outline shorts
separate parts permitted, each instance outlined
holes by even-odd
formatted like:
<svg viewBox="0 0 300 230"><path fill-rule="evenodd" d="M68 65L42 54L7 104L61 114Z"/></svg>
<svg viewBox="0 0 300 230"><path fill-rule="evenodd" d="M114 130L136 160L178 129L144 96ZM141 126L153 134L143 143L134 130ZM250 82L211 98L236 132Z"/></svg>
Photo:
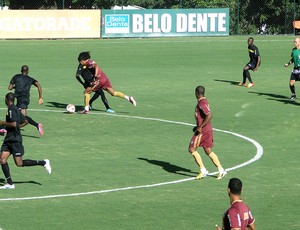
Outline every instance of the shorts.
<svg viewBox="0 0 300 230"><path fill-rule="evenodd" d="M193 135L193 136L190 142L189 147L193 147L195 148L199 147L208 148L212 148L214 146L213 141L213 133L212 131L208 131L204 133L202 133L199 135Z"/></svg>
<svg viewBox="0 0 300 230"><path fill-rule="evenodd" d="M11 155L12 153L14 157L22 157L24 154L24 148L21 142L16 142L6 141L8 142L3 142L1 149L1 152L6 151L10 152Z"/></svg>
<svg viewBox="0 0 300 230"><path fill-rule="evenodd" d="M300 70L298 69L293 69L292 74L291 72L290 80L300 81Z"/></svg>
<svg viewBox="0 0 300 230"><path fill-rule="evenodd" d="M251 62L247 63L246 67L247 66L252 70L254 70L257 64L256 62Z"/></svg>
<svg viewBox="0 0 300 230"><path fill-rule="evenodd" d="M112 88L112 86L108 78L106 77L101 77L101 80L100 81L98 80L95 81L95 88L94 86L93 90L95 93L98 89L102 88L100 89L106 90L108 88Z"/></svg>
<svg viewBox="0 0 300 230"><path fill-rule="evenodd" d="M17 102L16 106L21 109L27 109L30 102L30 101L29 97L26 97L22 96L17 98Z"/></svg>

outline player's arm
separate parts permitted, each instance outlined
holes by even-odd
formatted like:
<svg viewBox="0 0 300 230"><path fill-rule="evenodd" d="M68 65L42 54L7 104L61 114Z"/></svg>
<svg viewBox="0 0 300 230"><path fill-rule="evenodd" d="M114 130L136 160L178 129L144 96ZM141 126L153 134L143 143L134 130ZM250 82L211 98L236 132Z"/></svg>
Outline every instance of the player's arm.
<svg viewBox="0 0 300 230"><path fill-rule="evenodd" d="M82 84L84 87L84 83L79 75L76 74L76 78L80 84Z"/></svg>
<svg viewBox="0 0 300 230"><path fill-rule="evenodd" d="M255 224L253 223L249 225L246 227L246 230L256 230Z"/></svg>
<svg viewBox="0 0 300 230"><path fill-rule="evenodd" d="M14 128L15 128L17 124L14 120L14 122L11 122L1 121L0 119L0 125L3 125L7 127Z"/></svg>
<svg viewBox="0 0 300 230"><path fill-rule="evenodd" d="M285 67L287 67L293 63L294 63L293 57L289 62L284 64Z"/></svg>
<svg viewBox="0 0 300 230"><path fill-rule="evenodd" d="M261 57L259 56L258 55L257 59L258 57L257 62L255 69L252 71L256 71L260 65L261 61Z"/></svg>
<svg viewBox="0 0 300 230"><path fill-rule="evenodd" d="M38 101L41 106L43 103L42 92L42 88L39 82L37 81L35 81L34 84L37 88L38 90L39 96L39 100Z"/></svg>
<svg viewBox="0 0 300 230"><path fill-rule="evenodd" d="M8 86L8 90L13 90L15 87L16 86L10 83Z"/></svg>

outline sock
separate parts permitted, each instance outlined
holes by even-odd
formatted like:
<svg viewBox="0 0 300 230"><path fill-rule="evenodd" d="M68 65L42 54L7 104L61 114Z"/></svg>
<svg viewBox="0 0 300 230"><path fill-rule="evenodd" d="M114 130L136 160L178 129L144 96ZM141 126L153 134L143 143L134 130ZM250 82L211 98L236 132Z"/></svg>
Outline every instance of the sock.
<svg viewBox="0 0 300 230"><path fill-rule="evenodd" d="M223 169L216 154L213 152L211 152L211 154L209 156L212 161L218 169L220 171L222 169Z"/></svg>
<svg viewBox="0 0 300 230"><path fill-rule="evenodd" d="M34 121L31 117L27 116L25 116L27 121L28 121L28 123L34 126L38 129L38 123Z"/></svg>
<svg viewBox="0 0 300 230"><path fill-rule="evenodd" d="M200 168L201 172L202 171L206 168L205 167L201 158L200 154L196 151L192 153L192 155L194 158L196 162Z"/></svg>
<svg viewBox="0 0 300 230"><path fill-rule="evenodd" d="M12 179L11 179L9 167L8 163L3 164L1 165L3 173L5 176L8 184L12 185L13 183Z"/></svg>
<svg viewBox="0 0 300 230"><path fill-rule="evenodd" d="M114 94L114 96L122 98L126 98L126 94L125 96L122 92L119 92L115 91Z"/></svg>
<svg viewBox="0 0 300 230"><path fill-rule="evenodd" d="M46 162L44 160L38 161L40 160L32 160L26 159L28 160L23 160L23 167L35 166L40 165L40 166L44 166Z"/></svg>
<svg viewBox="0 0 300 230"><path fill-rule="evenodd" d="M85 110L87 110L88 112L89 108L90 94L89 93L85 93L84 96Z"/></svg>
<svg viewBox="0 0 300 230"><path fill-rule="evenodd" d="M293 93L291 94L295 94L295 86L294 85L290 85L290 91Z"/></svg>
<svg viewBox="0 0 300 230"><path fill-rule="evenodd" d="M104 92L102 91L101 95L100 93L101 99L103 103L106 108L106 110L110 109L110 107L108 103L107 98L105 96Z"/></svg>
<svg viewBox="0 0 300 230"><path fill-rule="evenodd" d="M250 83L253 83L250 75L249 70L244 70L243 75L244 76L248 79Z"/></svg>
<svg viewBox="0 0 300 230"><path fill-rule="evenodd" d="M93 105L92 104L99 96L99 95L96 91L96 94L95 92L93 96L89 101L89 105Z"/></svg>

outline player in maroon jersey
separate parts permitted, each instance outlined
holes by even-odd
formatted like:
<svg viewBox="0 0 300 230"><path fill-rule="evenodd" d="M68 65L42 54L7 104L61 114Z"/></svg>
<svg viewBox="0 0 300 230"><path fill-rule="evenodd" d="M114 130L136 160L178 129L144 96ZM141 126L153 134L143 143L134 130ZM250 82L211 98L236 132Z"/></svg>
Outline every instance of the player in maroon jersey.
<svg viewBox="0 0 300 230"><path fill-rule="evenodd" d="M228 189L228 194L230 198L230 206L228 210L224 213L223 218L223 225L222 230L255 230L256 228L254 223L255 221L249 208L241 199L242 183L240 179L236 178L232 178L229 180ZM214 230L221 230L221 228L216 225Z"/></svg>
<svg viewBox="0 0 300 230"><path fill-rule="evenodd" d="M198 101L195 109L195 113L196 125L193 130L194 134L190 142L188 151L191 153L200 168L200 172L196 179L202 179L208 175L208 171L205 167L203 163L200 155L197 151L197 147L202 147L204 151L209 157L217 168L218 168L219 174L216 179L222 179L227 173L225 169L222 166L216 154L212 151L213 143L213 131L211 123L212 114L211 113L207 99L205 97L205 88L202 86L198 86L195 90L195 95Z"/></svg>
<svg viewBox="0 0 300 230"><path fill-rule="evenodd" d="M82 52L81 54L80 52L78 59L80 63L84 68L88 69L95 78L94 82L93 82L91 87L87 87L84 92L85 100L84 98L85 104L85 108L83 111L79 111L79 113L85 114L89 113L89 107L90 93L94 91L94 92L101 88L106 91L113 96L114 96L126 99L135 106L136 106L136 102L132 96L128 96L120 92L114 90L110 82L110 81L106 75L95 61L91 60L90 61L90 56L89 52Z"/></svg>

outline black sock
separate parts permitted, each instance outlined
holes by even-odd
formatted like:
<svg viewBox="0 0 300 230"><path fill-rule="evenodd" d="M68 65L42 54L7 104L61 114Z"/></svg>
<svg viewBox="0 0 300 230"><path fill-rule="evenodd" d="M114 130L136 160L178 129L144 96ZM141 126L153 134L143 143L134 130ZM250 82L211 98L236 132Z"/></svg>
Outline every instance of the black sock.
<svg viewBox="0 0 300 230"><path fill-rule="evenodd" d="M92 104L99 96L99 94L98 93L94 93L93 97L90 99L89 104L92 105Z"/></svg>
<svg viewBox="0 0 300 230"><path fill-rule="evenodd" d="M107 99L105 96L104 92L102 90L101 93L99 91L101 98L101 99L103 103L106 108L106 110L110 109L110 105L109 107Z"/></svg>
<svg viewBox="0 0 300 230"><path fill-rule="evenodd" d="M249 80L250 83L253 83L250 75L249 70L244 70L243 75L245 77Z"/></svg>
<svg viewBox="0 0 300 230"><path fill-rule="evenodd" d="M290 91L293 92L291 93L295 95L295 86L294 85L290 85Z"/></svg>
<svg viewBox="0 0 300 230"><path fill-rule="evenodd" d="M3 164L1 165L3 173L5 176L8 184L12 185L13 183L13 182L10 175L10 171L8 163Z"/></svg>
<svg viewBox="0 0 300 230"><path fill-rule="evenodd" d="M26 117L26 121L27 119L28 123L34 126L38 129L38 123L34 121L31 117L27 116Z"/></svg>
<svg viewBox="0 0 300 230"><path fill-rule="evenodd" d="M23 167L35 166L40 165L40 166L44 166L46 162L43 160L38 161L40 160L34 160L26 159L28 160L23 160Z"/></svg>

